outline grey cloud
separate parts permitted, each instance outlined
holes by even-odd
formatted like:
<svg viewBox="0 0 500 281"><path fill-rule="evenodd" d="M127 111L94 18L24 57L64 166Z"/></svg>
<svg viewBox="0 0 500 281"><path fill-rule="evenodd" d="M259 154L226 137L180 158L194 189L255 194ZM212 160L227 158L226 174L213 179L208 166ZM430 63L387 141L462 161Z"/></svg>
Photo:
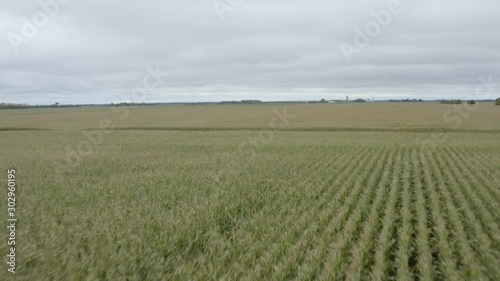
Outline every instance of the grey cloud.
<svg viewBox="0 0 500 281"><path fill-rule="evenodd" d="M500 4L493 1L410 1L400 0L404 8L401 13L393 16L390 24L348 63L339 48L341 42L354 43L355 27L363 28L373 18L370 12L385 9L389 1L368 1L246 0L232 11L225 14L225 21L220 21L211 1L191 0L145 1L129 2L117 1L72 1L61 7L59 13L26 44L20 45L18 54L14 52L8 38L9 33L21 34L24 17L30 19L40 8L35 1L2 1L0 8L0 101L36 103L87 103L114 102L142 82L146 66L159 66L171 75L148 94L146 101L208 101L259 98L267 100L282 100L332 98L343 98L346 94L378 98L411 97L434 98L458 95L462 98L472 97L478 76L493 74L496 89L500 75L500 37L496 36L500 22L498 15Z"/></svg>

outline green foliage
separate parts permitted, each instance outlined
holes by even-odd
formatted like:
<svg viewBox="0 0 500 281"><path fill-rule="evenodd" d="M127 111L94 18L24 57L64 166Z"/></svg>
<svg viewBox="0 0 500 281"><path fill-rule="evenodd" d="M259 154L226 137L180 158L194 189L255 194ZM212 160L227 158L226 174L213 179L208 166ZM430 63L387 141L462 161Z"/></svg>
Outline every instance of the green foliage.
<svg viewBox="0 0 500 281"><path fill-rule="evenodd" d="M443 104L462 104L462 100L458 99L454 100L441 100L440 103Z"/></svg>
<svg viewBox="0 0 500 281"><path fill-rule="evenodd" d="M499 249L498 224L500 217L495 207L500 203L495 175L500 162L497 133L453 132L446 142L429 145L422 144L436 135L432 132L348 131L297 131L276 133L272 142L257 144L255 158L245 157L238 153L238 146L250 135L258 135L259 131L229 130L153 131L144 130L114 131L103 136L103 142L93 146L93 151L73 166L56 173L57 163L64 164L67 158L66 144L79 144L86 135L77 130L55 131L0 131L0 170L18 166L21 186L19 209L23 220L18 234L20 263L15 280L127 280L348 280L380 279L499 280L497 253ZM1 239L7 241L6 232L1 232ZM475 157L479 154L492 157Z"/></svg>
<svg viewBox="0 0 500 281"><path fill-rule="evenodd" d="M402 100L394 99L390 99L389 102L423 102L423 100L421 99L400 99Z"/></svg>
<svg viewBox="0 0 500 281"><path fill-rule="evenodd" d="M495 105L498 105L496 106L500 105L500 98L499 98L495 100Z"/></svg>
<svg viewBox="0 0 500 281"><path fill-rule="evenodd" d="M0 110L3 109L24 109L28 108L26 104L22 104L8 103L0 103Z"/></svg>
<svg viewBox="0 0 500 281"><path fill-rule="evenodd" d="M259 104L263 102L260 100L241 100L241 102L239 103L246 104Z"/></svg>
<svg viewBox="0 0 500 281"><path fill-rule="evenodd" d="M352 101L355 103L363 103L368 102L364 99L356 99Z"/></svg>
<svg viewBox="0 0 500 281"><path fill-rule="evenodd" d="M473 100L470 100L466 103L470 105L474 105L477 103Z"/></svg>

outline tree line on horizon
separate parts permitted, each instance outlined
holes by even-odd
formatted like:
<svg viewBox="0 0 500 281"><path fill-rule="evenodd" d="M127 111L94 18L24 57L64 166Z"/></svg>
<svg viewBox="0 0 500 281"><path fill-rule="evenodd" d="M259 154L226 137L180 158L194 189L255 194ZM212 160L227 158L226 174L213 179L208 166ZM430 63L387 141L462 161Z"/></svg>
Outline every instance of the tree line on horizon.
<svg viewBox="0 0 500 281"><path fill-rule="evenodd" d="M5 109L18 109L41 108L68 107L80 107L83 105L61 105L57 103L50 105L29 105L25 103L0 103L0 110ZM232 103L255 104L265 103L259 100L243 100L239 102L221 102L221 104ZM438 101L442 104L462 104L463 101L459 99L455 99L447 100L443 99ZM398 100L394 99L390 99L389 102L423 102L423 99L404 99ZM500 97L493 101L495 105L500 106ZM363 102L368 102L363 99L357 99L352 101L356 103ZM327 103L327 101L324 99L315 102L318 103ZM127 105L127 102L122 104L109 104L113 106ZM473 100L470 100L466 103L471 104L477 103ZM134 103L134 105L150 105L146 103L139 104Z"/></svg>
<svg viewBox="0 0 500 281"><path fill-rule="evenodd" d="M0 103L0 109L24 109L30 107L26 104L23 104L9 103Z"/></svg>
<svg viewBox="0 0 500 281"><path fill-rule="evenodd" d="M423 102L423 100L421 99L390 99L389 102Z"/></svg>

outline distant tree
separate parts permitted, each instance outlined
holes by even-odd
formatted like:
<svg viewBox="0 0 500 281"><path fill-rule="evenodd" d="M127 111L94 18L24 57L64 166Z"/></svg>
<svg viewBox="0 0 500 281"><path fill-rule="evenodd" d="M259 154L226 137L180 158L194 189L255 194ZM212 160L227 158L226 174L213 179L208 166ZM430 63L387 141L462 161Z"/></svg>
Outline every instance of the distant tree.
<svg viewBox="0 0 500 281"><path fill-rule="evenodd" d="M327 103L327 101L323 98L318 102L323 103Z"/></svg>
<svg viewBox="0 0 500 281"><path fill-rule="evenodd" d="M400 100L394 99L390 99L389 102L423 102L423 100L421 99L404 99Z"/></svg>
<svg viewBox="0 0 500 281"><path fill-rule="evenodd" d="M7 103L0 103L0 109L27 109L28 107L28 105L27 104L23 104Z"/></svg>
<svg viewBox="0 0 500 281"><path fill-rule="evenodd" d="M262 101L260 100L241 100L241 103L244 104L255 104L262 103Z"/></svg>
<svg viewBox="0 0 500 281"><path fill-rule="evenodd" d="M363 103L367 101L364 99L356 99L352 102L359 103Z"/></svg>
<svg viewBox="0 0 500 281"><path fill-rule="evenodd" d="M441 100L440 103L443 104L462 104L462 100L458 99L456 100Z"/></svg>
<svg viewBox="0 0 500 281"><path fill-rule="evenodd" d="M498 105L496 106L500 105L500 98L498 98L497 100L496 98L495 105Z"/></svg>
<svg viewBox="0 0 500 281"><path fill-rule="evenodd" d="M466 103L470 105L474 105L477 103L473 100L470 100Z"/></svg>

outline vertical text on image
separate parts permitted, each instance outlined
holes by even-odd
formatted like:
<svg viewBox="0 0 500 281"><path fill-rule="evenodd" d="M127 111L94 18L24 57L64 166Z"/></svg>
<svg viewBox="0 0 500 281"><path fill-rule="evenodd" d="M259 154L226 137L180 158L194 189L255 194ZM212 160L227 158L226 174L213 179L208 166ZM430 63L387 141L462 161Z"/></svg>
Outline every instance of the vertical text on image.
<svg viewBox="0 0 500 281"><path fill-rule="evenodd" d="M17 221L16 210L16 169L8 169L7 172L7 212L8 210L7 227L9 234L7 239L8 249L7 261L8 267L8 271L15 274L16 264L16 225Z"/></svg>

